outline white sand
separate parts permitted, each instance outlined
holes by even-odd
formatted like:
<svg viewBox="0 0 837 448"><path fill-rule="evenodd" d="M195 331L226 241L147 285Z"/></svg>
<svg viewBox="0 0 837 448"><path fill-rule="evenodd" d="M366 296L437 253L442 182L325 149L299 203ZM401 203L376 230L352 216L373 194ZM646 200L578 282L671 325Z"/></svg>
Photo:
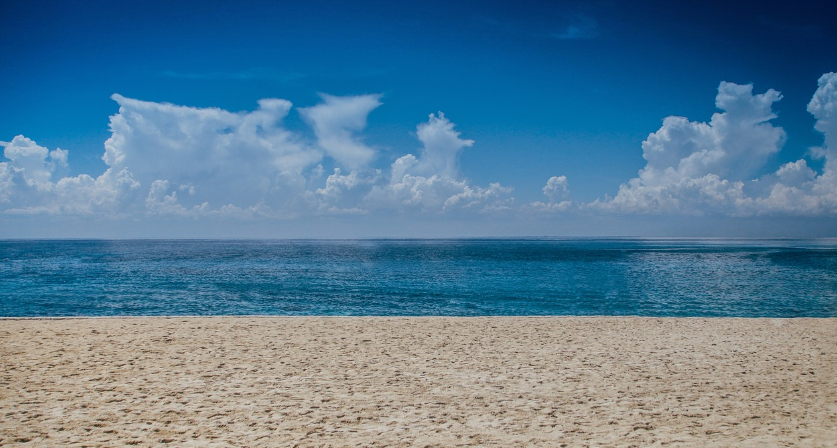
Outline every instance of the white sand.
<svg viewBox="0 0 837 448"><path fill-rule="evenodd" d="M837 319L675 319L550 317L546 318L185 318L0 320L0 446L338 446L461 446L837 446Z"/></svg>

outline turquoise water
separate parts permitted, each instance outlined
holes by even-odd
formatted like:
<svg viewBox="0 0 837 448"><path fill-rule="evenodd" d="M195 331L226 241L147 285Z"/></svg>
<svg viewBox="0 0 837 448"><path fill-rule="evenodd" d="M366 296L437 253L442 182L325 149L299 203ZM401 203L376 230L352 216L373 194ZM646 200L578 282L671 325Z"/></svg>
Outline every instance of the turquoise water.
<svg viewBox="0 0 837 448"><path fill-rule="evenodd" d="M277 315L615 315L668 316L837 317L837 240L652 240L602 239L457 239L453 240L255 240L251 241L203 240L12 240L0 241L0 316Z"/></svg>

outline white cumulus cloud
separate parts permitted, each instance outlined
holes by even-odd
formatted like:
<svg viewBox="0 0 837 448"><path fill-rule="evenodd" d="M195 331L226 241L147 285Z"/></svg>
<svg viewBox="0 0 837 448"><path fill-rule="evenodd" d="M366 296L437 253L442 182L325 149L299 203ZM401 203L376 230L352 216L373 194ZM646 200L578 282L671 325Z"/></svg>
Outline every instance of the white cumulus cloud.
<svg viewBox="0 0 837 448"><path fill-rule="evenodd" d="M837 213L835 194L834 130L837 75L830 73L823 76L808 109L817 119L816 128L825 134L826 144L821 152L827 159L821 175L812 170L804 159L787 163L774 173L754 179L753 175L770 156L779 152L785 140L785 132L769 122L776 117L771 105L781 99L781 93L771 89L761 94L752 94L752 86L723 82L719 86L715 105L723 111L713 115L709 123L694 122L682 117L667 117L658 131L649 135L642 145L646 165L635 178L622 185L615 197L596 201L588 206L594 209L634 213L655 213L716 214L738 216L773 214L816 215Z"/></svg>
<svg viewBox="0 0 837 448"><path fill-rule="evenodd" d="M473 145L475 141L460 138L460 132L455 129L455 125L440 111L438 115L430 114L427 122L418 125L416 134L423 145L419 152L419 156L408 154L396 160L391 166L391 175L388 183L377 185L371 189L367 202L373 207L404 207L427 211L444 211L462 209L484 212L508 209L513 201L510 195L512 189L493 182L486 188L473 185L461 175L459 168L459 157L463 149Z"/></svg>
<svg viewBox="0 0 837 448"><path fill-rule="evenodd" d="M475 142L463 138L443 113L431 114L427 122L417 125L417 136L423 144L417 155L407 154L385 169L371 166L378 152L362 143L368 114L380 104L380 95L337 97L322 95L323 103L299 111L315 133L315 141L282 125L293 104L283 99L260 99L256 111L232 112L217 108L201 108L137 100L113 94L120 110L110 118L111 137L105 142L103 159L109 168L97 178L84 174L74 177L61 177L68 166L68 152L61 149L50 150L21 135L3 143L6 162L0 163L0 210L7 213L98 214L114 217L139 216L211 217L216 216L289 218L306 214L388 213L394 210L443 213L452 210L488 211L509 208L511 189L494 183L485 188L471 184L459 171L458 160L462 150ZM326 177L323 165L329 157L339 165Z"/></svg>
<svg viewBox="0 0 837 448"><path fill-rule="evenodd" d="M302 170L322 160L322 152L302 142L298 136L283 128L281 121L290 111L292 103L279 99L262 99L256 111L235 113L215 108L196 108L163 103L146 102L113 95L120 107L117 114L111 117L111 136L105 143L104 161L114 170L126 169L146 188L151 188L150 198L159 193L159 185L167 185L176 191L185 189L189 194L165 195L163 204L181 204L189 210L228 205L247 208L263 201L272 204L285 203L290 195L298 194L306 185ZM154 213L180 210L169 206L161 208L155 200L146 203Z"/></svg>
<svg viewBox="0 0 837 448"><path fill-rule="evenodd" d="M33 214L37 213L56 214L66 213L75 214L88 214L105 211L114 213L119 211L125 201L139 185L126 170L116 172L110 169L96 178L84 174L74 177L57 177L55 172L68 166L68 151L59 148L50 151L26 137L18 135L10 142L4 142L4 156L10 161L0 163L0 205L7 213L20 214Z"/></svg>
<svg viewBox="0 0 837 448"><path fill-rule="evenodd" d="M393 170L393 177L398 177L408 172L419 175L437 175L455 177L460 173L458 163L460 154L465 147L470 147L474 144L473 140L459 138L461 133L453 129L455 125L446 118L443 113L439 111L438 116L430 113L428 122L419 124L417 128L416 135L423 144L418 159L410 155L400 163L396 160L399 170ZM402 166L406 171L401 171Z"/></svg>
<svg viewBox="0 0 837 448"><path fill-rule="evenodd" d="M823 155L826 159L826 165L825 170L828 174L837 172L837 73L832 73L823 74L818 81L818 88L808 105L807 109L816 119L815 129L823 133L825 138L825 145L823 149Z"/></svg>
<svg viewBox="0 0 837 448"><path fill-rule="evenodd" d="M381 172L377 170L352 171L347 174L343 174L341 168L335 168L333 174L327 177L325 186L306 193L306 200L319 212L344 214L367 213L365 205L368 196L373 187L382 180Z"/></svg>
<svg viewBox="0 0 837 448"><path fill-rule="evenodd" d="M543 202L539 201L530 203L528 207L542 211L566 211L574 204L569 199L570 194L567 177L563 175L561 176L552 176L542 190L544 195L547 197L547 202Z"/></svg>
<svg viewBox="0 0 837 448"><path fill-rule="evenodd" d="M818 81L818 88L808 106L808 110L816 119L815 129L823 133L825 142L819 153L825 160L823 172L819 175L809 167L804 159L783 165L775 174L759 180L769 186L769 194L765 197L755 197L752 204L748 204L755 213L786 213L802 215L837 215L837 73L826 73Z"/></svg>
<svg viewBox="0 0 837 448"><path fill-rule="evenodd" d="M14 137L12 141L4 144L4 156L11 162L6 166L9 174L14 173L27 185L36 187L48 183L57 165L67 166L67 151L59 149L50 152L47 148L38 145L32 140L21 135Z"/></svg>

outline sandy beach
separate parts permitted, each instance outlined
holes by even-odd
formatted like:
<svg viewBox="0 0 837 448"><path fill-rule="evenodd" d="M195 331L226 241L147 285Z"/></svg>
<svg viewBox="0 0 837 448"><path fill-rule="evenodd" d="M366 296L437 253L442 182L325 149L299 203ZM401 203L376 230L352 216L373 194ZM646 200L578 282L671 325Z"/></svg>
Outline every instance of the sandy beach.
<svg viewBox="0 0 837 448"><path fill-rule="evenodd" d="M837 319L674 319L634 318L326 318L221 317L215 318L157 318L0 320L0 446L473 446L837 446Z"/></svg>

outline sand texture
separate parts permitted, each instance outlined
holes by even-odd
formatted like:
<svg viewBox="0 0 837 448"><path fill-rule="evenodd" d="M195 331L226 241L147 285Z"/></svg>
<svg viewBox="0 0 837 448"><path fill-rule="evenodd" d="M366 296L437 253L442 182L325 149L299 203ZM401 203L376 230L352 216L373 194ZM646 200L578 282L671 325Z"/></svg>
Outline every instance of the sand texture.
<svg viewBox="0 0 837 448"><path fill-rule="evenodd" d="M164 318L0 320L0 446L464 446L837 446L837 319L678 319L549 317L545 318Z"/></svg>

